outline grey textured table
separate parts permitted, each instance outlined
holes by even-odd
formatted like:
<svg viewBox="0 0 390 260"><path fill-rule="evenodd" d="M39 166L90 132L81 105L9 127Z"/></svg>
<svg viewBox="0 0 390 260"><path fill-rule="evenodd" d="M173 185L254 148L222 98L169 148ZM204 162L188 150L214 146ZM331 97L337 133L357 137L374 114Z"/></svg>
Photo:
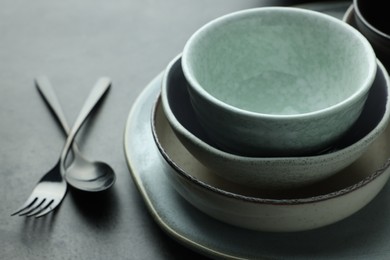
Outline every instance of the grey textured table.
<svg viewBox="0 0 390 260"><path fill-rule="evenodd" d="M37 0L0 0L0 199L0 259L181 259L190 255L202 257L171 239L155 223L149 213L131 178L125 159L123 145L124 128L129 111L140 92L157 74L161 72L169 61L181 51L187 38L200 26L212 19L232 11L265 5L283 5L283 1L190 0L148 1L121 0L107 1L77 0L61 1ZM89 194L70 189L60 208L55 213L39 219L20 217L11 217L10 213L24 201L40 177L56 163L64 140L64 135L34 87L33 78L43 73L50 78L70 123L74 120L91 87L100 76L110 76L113 81L112 88L99 109L87 123L77 138L79 145L87 158L106 161L111 164L117 174L117 182L108 192ZM287 1L291 5L299 1Z"/></svg>

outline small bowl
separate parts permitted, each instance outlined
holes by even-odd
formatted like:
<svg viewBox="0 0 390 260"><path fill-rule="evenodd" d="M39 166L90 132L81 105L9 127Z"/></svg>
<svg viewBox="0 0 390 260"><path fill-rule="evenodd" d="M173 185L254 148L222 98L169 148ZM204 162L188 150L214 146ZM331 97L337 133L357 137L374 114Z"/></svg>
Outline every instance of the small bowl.
<svg viewBox="0 0 390 260"><path fill-rule="evenodd" d="M288 156L309 155L327 148L343 136L360 115L377 70L375 53L366 38L356 29L334 17L319 12L292 7L262 7L235 12L218 18L206 24L193 34L186 43L183 52L182 63L184 74L189 83L188 87L192 105L201 124L207 134L222 149L229 152L247 156Z"/></svg>
<svg viewBox="0 0 390 260"><path fill-rule="evenodd" d="M386 67L390 66L390 24L388 4L386 1L358 0L353 0L354 16L354 20L356 24L356 28L366 37L373 47L375 52L377 56L382 62Z"/></svg>
<svg viewBox="0 0 390 260"><path fill-rule="evenodd" d="M295 190L271 192L260 189L253 189L230 182L220 177L202 164L190 154L173 132L164 113L160 99L157 100L152 117L152 132L159 151L168 164L165 173L172 186L184 199L204 213L223 222L247 229L262 231L282 232L301 231L322 227L339 221L355 213L371 201L381 190L389 178L390 136L390 127L385 131L370 147L361 157L350 166L328 179L315 185Z"/></svg>
<svg viewBox="0 0 390 260"><path fill-rule="evenodd" d="M226 152L218 148L205 132L197 118L194 110L190 103L190 97L188 93L188 83L183 74L179 55L169 63L164 73L162 85L162 105L168 121L178 138L188 150L203 164L224 178L239 184L264 189L285 189L301 187L324 179L336 173L351 164L365 152L371 144L384 130L389 122L390 114L390 99L388 99L388 74L379 61L377 73L364 109L359 119L341 141L324 153L310 156L288 157L246 157Z"/></svg>

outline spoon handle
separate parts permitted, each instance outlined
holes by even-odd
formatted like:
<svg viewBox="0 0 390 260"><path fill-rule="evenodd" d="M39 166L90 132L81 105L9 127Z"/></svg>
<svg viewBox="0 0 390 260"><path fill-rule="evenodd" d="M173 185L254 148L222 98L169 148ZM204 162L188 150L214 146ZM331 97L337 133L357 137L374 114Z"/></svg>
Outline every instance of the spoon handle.
<svg viewBox="0 0 390 260"><path fill-rule="evenodd" d="M97 82L90 93L83 106L73 126L69 132L68 136L66 141L60 158L61 164L61 170L63 176L65 172L64 164L66 157L73 142L76 135L87 118L100 99L102 98L111 85L111 80L105 77L101 77Z"/></svg>

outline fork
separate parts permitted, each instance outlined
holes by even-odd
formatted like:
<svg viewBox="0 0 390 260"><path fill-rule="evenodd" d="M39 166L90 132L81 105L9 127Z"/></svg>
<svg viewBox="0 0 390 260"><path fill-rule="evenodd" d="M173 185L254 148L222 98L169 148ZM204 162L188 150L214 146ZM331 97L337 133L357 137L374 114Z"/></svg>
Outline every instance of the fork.
<svg viewBox="0 0 390 260"><path fill-rule="evenodd" d="M98 102L104 95L111 85L111 79L102 76L97 82L90 93L83 106L73 126L70 131L65 143L59 159L55 166L44 175L37 183L31 194L22 206L10 215L12 216L17 215L21 216L25 215L29 217L34 216L38 218L47 214L59 206L66 194L67 190L67 184L64 178L65 169L63 163L66 159L69 151L72 145L76 135Z"/></svg>

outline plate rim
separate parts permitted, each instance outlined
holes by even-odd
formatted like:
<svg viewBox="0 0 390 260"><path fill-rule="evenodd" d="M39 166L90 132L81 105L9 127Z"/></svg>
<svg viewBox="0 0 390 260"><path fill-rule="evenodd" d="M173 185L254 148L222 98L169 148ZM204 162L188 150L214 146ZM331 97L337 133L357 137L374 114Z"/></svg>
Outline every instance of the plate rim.
<svg viewBox="0 0 390 260"><path fill-rule="evenodd" d="M172 238L184 246L191 248L194 251L206 256L213 256L226 258L233 259L246 259L245 257L241 257L225 253L206 246L196 242L176 230L167 223L154 206L149 194L146 190L142 179L140 174L136 173L138 170L132 167L131 160L132 155L128 145L129 141L129 137L128 133L132 120L131 120L135 115L138 108L143 100L145 100L147 95L153 92L152 86L157 82L162 80L163 72L160 72L156 77L152 79L142 91L136 99L130 111L126 121L124 133L124 150L126 162L129 169L131 175L137 188L141 195L147 207L149 212L156 223Z"/></svg>

